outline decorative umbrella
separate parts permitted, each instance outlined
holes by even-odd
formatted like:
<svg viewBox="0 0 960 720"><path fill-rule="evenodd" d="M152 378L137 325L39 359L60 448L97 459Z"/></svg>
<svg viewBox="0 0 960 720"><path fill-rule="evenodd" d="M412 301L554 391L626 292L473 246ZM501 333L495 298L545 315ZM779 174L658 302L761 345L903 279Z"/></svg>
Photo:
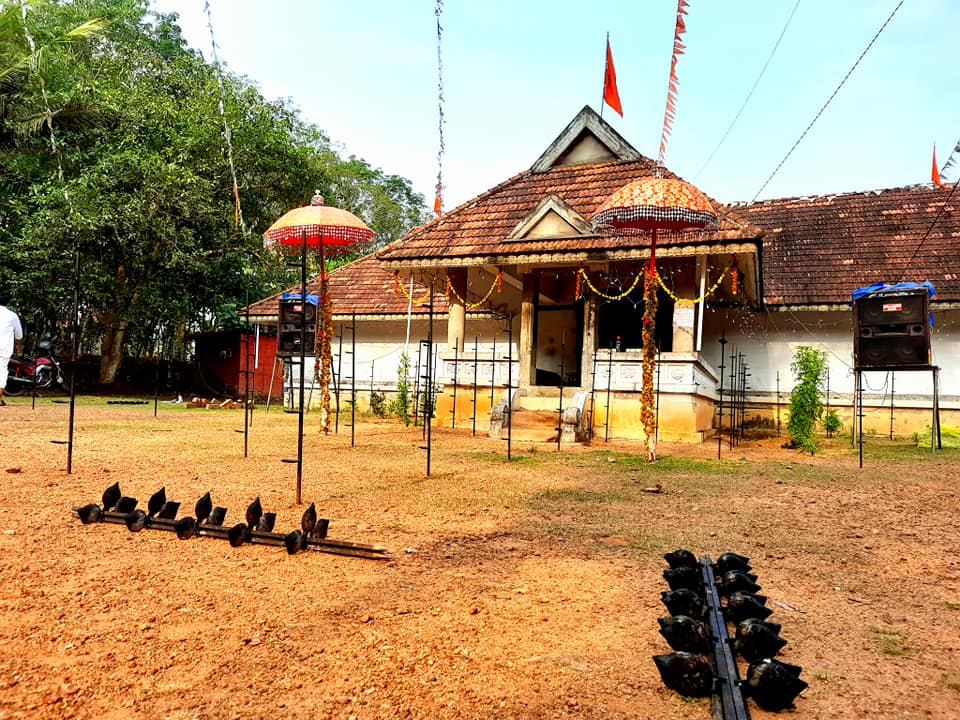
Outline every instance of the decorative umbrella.
<svg viewBox="0 0 960 720"><path fill-rule="evenodd" d="M648 443L648 461L653 462L656 458L656 418L653 382L656 359L656 348L654 337L657 302L657 278L655 265L657 230L672 231L715 228L718 224L718 217L707 197L694 186L679 179L661 177L659 167L658 174L633 181L613 193L591 217L595 228L616 232L629 231L649 232L651 238L649 263L644 273L644 308L642 334L643 363L642 368L641 417Z"/></svg>
<svg viewBox="0 0 960 720"><path fill-rule="evenodd" d="M320 294L321 314L320 349L320 368L316 375L321 388L321 424L324 432L329 433L330 405L330 391L332 358L331 345L333 334L332 307L325 270L325 257L368 243L375 237L375 233L361 220L348 211L325 205L322 195L316 191L309 205L291 210L272 224L264 234L264 247L272 247L287 255L300 255L301 281L301 299L307 298L306 258L308 252L318 252L320 259ZM297 504L301 501L304 387L305 343L306 324L301 316L298 455L297 460ZM301 312L305 313L306 302L301 302Z"/></svg>

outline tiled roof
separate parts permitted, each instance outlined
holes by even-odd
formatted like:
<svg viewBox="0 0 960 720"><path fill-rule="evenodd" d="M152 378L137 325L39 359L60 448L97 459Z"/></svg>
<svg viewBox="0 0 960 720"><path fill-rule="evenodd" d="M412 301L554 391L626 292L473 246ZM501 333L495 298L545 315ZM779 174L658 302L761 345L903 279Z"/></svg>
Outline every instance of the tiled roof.
<svg viewBox="0 0 960 720"><path fill-rule="evenodd" d="M409 302L403 290L397 292L394 271L386 269L371 254L329 272L328 278L334 316L355 314L359 317L370 315L406 315ZM250 315L254 318L276 318L281 294L277 293L250 305ZM448 308L447 296L438 284L434 293L434 314L445 314ZM416 302L424 297L426 287L415 279L412 296ZM418 315L429 314L429 302L412 305L412 312ZM319 277L307 281L308 294L319 293ZM409 274L401 273L405 290L409 292ZM299 287L293 287L282 292L299 292Z"/></svg>
<svg viewBox="0 0 960 720"><path fill-rule="evenodd" d="M878 282L931 281L937 290L933 301L960 301L960 195L928 184L891 189L824 196L769 200L731 208L738 214L764 230L762 253L763 293L769 305L810 305L849 302L852 290Z"/></svg>
<svg viewBox="0 0 960 720"><path fill-rule="evenodd" d="M637 161L621 161L555 166L541 172L530 170L519 174L444 215L414 230L379 251L376 256L391 266L415 266L490 264L495 265L530 261L531 257L573 262L589 259L603 260L621 257L642 257L650 241L649 234L635 235L594 234L565 237L507 239L511 232L533 212L545 198L553 194L584 218L589 218L612 193L630 181L654 174L655 162L644 158ZM665 248L668 255L670 246L752 242L761 231L737 217L736 211L724 211L718 231L658 233L658 248ZM676 177L665 170L665 177ZM722 207L714 201L719 212Z"/></svg>

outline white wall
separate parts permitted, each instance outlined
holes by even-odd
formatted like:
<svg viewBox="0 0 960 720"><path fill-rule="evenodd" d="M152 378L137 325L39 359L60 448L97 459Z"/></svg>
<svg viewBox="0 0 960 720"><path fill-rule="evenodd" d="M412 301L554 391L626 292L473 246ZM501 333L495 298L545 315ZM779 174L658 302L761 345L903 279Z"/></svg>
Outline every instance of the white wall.
<svg viewBox="0 0 960 720"><path fill-rule="evenodd" d="M854 390L853 357L853 311L805 312L756 312L744 309L708 309L705 320L702 353L707 362L715 368L719 367L721 359L720 335L722 330L727 340L725 355L725 386L729 387L730 353L744 354L743 360L750 374L748 385L751 392L776 393L778 372L781 393L789 393L795 383L790 367L795 347L802 345L811 345L827 353L831 397L852 396ZM939 311L933 306L934 325L931 329L931 362L940 367L940 407L960 407L960 316L959 310ZM914 399L919 403L929 405L932 394L932 373L918 371L897 371L892 380L898 402ZM889 372L871 371L863 373L865 398L889 392L891 378Z"/></svg>

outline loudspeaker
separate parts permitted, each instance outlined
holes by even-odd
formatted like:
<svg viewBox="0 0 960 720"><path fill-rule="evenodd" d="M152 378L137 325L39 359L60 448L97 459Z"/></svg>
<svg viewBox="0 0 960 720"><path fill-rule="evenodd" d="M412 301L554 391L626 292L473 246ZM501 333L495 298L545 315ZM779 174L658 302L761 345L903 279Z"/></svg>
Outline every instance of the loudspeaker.
<svg viewBox="0 0 960 720"><path fill-rule="evenodd" d="M929 298L926 289L866 295L855 302L854 312L855 322L854 353L856 366L863 368L892 369L930 365Z"/></svg>
<svg viewBox="0 0 960 720"><path fill-rule="evenodd" d="M278 337L277 356L300 356L301 326L304 321L304 356L315 356L317 306L308 302L304 310L300 298L281 298L279 305L278 320Z"/></svg>

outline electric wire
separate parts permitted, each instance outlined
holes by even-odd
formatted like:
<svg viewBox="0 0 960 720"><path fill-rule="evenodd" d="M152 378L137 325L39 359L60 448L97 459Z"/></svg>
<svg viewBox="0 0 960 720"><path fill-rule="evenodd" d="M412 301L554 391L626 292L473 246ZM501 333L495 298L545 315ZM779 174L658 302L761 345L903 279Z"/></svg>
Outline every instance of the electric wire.
<svg viewBox="0 0 960 720"><path fill-rule="evenodd" d="M696 180L703 171L710 163L717 152L723 144L738 120L753 94L774 56L784 36L801 1L797 0L769 55L760 72L736 114L717 144L711 152L704 163L695 174L693 179Z"/></svg>
<svg viewBox="0 0 960 720"><path fill-rule="evenodd" d="M820 109L781 161L763 183L752 198L751 202L755 201L760 194L779 171L815 124L868 52L903 4L904 0L899 0L898 3L857 59Z"/></svg>
<svg viewBox="0 0 960 720"><path fill-rule="evenodd" d="M942 204L936 216L929 226L917 245L904 267L910 266L920 249L942 216L946 208L957 189L958 184L960 184L960 180L953 183L953 185L948 195Z"/></svg>

